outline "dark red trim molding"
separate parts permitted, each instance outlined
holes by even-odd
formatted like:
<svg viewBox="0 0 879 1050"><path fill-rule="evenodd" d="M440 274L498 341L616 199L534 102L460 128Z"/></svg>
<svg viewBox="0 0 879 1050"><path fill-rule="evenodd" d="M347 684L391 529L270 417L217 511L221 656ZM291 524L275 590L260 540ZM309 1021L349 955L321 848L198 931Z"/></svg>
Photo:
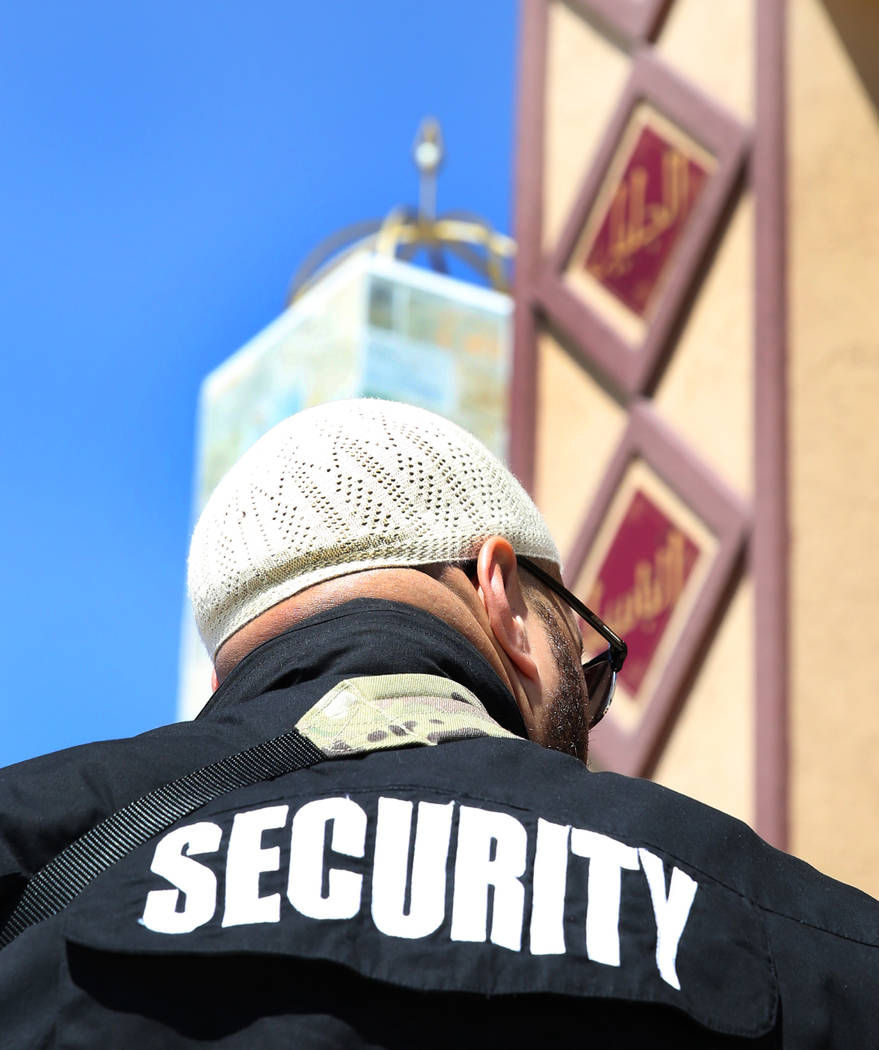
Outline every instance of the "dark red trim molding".
<svg viewBox="0 0 879 1050"><path fill-rule="evenodd" d="M539 263L542 222L545 90L547 51L548 0L521 0L519 56L518 141L514 194L515 206L514 227L517 240L517 254L514 279L513 354L510 399L509 463L512 470L526 489L534 491L536 416L538 400L535 303L534 286Z"/></svg>
<svg viewBox="0 0 879 1050"><path fill-rule="evenodd" d="M671 0L569 0L574 7L602 22L628 42L639 43L654 39L670 4Z"/></svg>
<svg viewBox="0 0 879 1050"><path fill-rule="evenodd" d="M786 124L786 0L760 0L756 5L756 135L753 157L753 180L755 192L755 244L754 267L755 323L755 523L751 554L755 585L756 765L756 830L778 848L788 848L789 713L789 566L787 421Z"/></svg>

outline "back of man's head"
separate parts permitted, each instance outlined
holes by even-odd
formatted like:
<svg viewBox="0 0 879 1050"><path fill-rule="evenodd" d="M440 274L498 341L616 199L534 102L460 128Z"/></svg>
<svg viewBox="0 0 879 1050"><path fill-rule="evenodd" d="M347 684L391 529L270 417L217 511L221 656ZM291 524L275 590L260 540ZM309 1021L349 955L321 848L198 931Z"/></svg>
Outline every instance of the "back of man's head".
<svg viewBox="0 0 879 1050"><path fill-rule="evenodd" d="M551 535L532 500L505 466L469 433L440 416L412 406L372 399L328 403L287 418L267 433L230 469L210 498L194 530L189 559L189 592L199 632L212 658L227 639L271 607L316 584L366 570L467 562L476 557L484 540L494 535L506 538L517 554L559 564L559 555Z"/></svg>

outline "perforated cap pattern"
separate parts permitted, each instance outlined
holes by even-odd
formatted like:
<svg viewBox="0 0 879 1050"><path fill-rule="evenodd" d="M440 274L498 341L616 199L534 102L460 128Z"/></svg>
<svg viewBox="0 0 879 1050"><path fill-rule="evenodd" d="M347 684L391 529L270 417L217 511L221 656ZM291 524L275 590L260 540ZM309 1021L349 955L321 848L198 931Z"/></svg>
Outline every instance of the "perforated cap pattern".
<svg viewBox="0 0 879 1050"><path fill-rule="evenodd" d="M231 635L268 608L318 582L362 570L467 560L475 556L484 540L493 534L506 538L518 554L560 562L556 546L534 503L506 467L469 433L443 418L413 406L372 399L328 403L287 418L262 437L225 475L210 498L194 530L189 557L188 589L200 635L212 656Z"/></svg>

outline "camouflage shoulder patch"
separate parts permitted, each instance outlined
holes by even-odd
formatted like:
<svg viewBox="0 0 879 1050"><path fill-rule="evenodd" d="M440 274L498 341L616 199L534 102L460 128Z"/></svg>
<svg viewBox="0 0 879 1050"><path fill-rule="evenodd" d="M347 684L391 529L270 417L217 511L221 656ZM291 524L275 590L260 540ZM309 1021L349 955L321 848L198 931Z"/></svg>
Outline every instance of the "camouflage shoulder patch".
<svg viewBox="0 0 879 1050"><path fill-rule="evenodd" d="M519 739L492 719L479 699L471 691L446 678L424 674L398 674L361 677L345 680L328 692L298 722L296 728L307 737L328 757L339 757L409 746L432 746L439 743L471 737L492 736Z"/></svg>

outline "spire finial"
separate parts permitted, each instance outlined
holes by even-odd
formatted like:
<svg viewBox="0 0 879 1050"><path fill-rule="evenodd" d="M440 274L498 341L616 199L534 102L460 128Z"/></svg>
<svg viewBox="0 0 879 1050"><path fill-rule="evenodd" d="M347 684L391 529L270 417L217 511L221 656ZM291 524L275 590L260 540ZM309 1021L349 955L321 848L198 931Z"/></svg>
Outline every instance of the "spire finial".
<svg viewBox="0 0 879 1050"><path fill-rule="evenodd" d="M420 123L413 146L413 157L419 172L419 212L421 218L432 220L436 217L436 175L444 159L444 148L441 128L437 119L432 117L425 117Z"/></svg>

